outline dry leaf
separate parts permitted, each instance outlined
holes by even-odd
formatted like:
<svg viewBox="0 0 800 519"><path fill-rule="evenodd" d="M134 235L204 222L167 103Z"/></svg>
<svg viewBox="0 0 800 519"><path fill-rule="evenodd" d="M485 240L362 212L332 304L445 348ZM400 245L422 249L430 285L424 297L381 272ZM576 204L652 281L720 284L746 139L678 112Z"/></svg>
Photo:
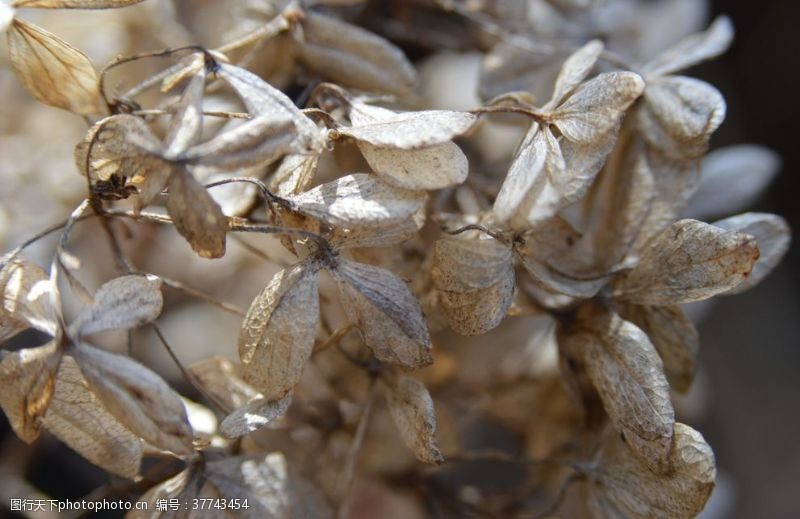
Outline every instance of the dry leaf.
<svg viewBox="0 0 800 519"><path fill-rule="evenodd" d="M777 266L788 251L791 240L791 235L788 223L778 215L763 213L746 213L715 222L711 225L730 231L741 233L755 237L758 246L759 256L748 277L743 281L725 294L737 294L750 289L759 283Z"/></svg>
<svg viewBox="0 0 800 519"><path fill-rule="evenodd" d="M701 222L686 219L678 221L650 242L642 254L639 263L631 270L622 274L615 280L614 293L617 297L636 303L655 305L671 305L701 300L729 290L744 281L749 275L760 253L755 238L749 235L721 229Z"/></svg>
<svg viewBox="0 0 800 519"><path fill-rule="evenodd" d="M432 269L432 280L438 292L443 311L450 325L456 332L467 335L476 335L484 333L498 326L506 316L513 300L515 284L512 250L510 246L490 237L481 236L477 239L467 239L463 237L446 237L437 241L434 246L434 263Z"/></svg>
<svg viewBox="0 0 800 519"><path fill-rule="evenodd" d="M402 365L413 368L427 365L432 362L430 337L419 303L403 281L392 273L384 269L355 262L342 261L331 272L337 283L342 297L344 309L352 323L357 326L365 342L372 350L378 360Z"/></svg>
<svg viewBox="0 0 800 519"><path fill-rule="evenodd" d="M262 392L265 398L272 401L283 399L298 382L313 349L319 315L318 282L319 262L307 261L281 271L275 275L267 286L253 301L242 324L239 340L239 354L242 362L244 379Z"/></svg>
<svg viewBox="0 0 800 519"><path fill-rule="evenodd" d="M134 480L139 474L142 455L142 441L119 423L111 414L105 410L93 393L74 360L69 356L63 356L56 379L54 393L49 407L42 421L45 428L89 461L109 472Z"/></svg>
<svg viewBox="0 0 800 519"><path fill-rule="evenodd" d="M49 32L15 17L8 32L8 46L10 59L17 76L25 88L39 101L45 104L70 111L79 115L104 115L107 111L99 91L99 78L90 59L81 51Z"/></svg>
<svg viewBox="0 0 800 519"><path fill-rule="evenodd" d="M437 445L436 438L436 416L432 399L428 391L422 383L414 379L403 376L389 384L386 395L388 407L393 420L404 441L419 460L425 463L436 464L442 463L444 459Z"/></svg>
<svg viewBox="0 0 800 519"><path fill-rule="evenodd" d="M716 471L713 453L700 433L681 423L675 423L674 446L668 458L673 471L663 475L656 475L634 457L623 443L615 438L603 448L597 467L591 471L591 508L598 517L626 517L634 519L652 519L694 518L703 509L715 485Z"/></svg>
<svg viewBox="0 0 800 519"><path fill-rule="evenodd" d="M94 295L94 303L91 307L84 310L73 322L70 326L71 334L76 340L86 335L106 330L134 328L155 320L161 312L163 301L161 293L161 279L151 275L146 276L131 275L120 277L103 284Z"/></svg>
<svg viewBox="0 0 800 519"><path fill-rule="evenodd" d="M185 408L179 396L155 373L131 359L101 350L85 344L80 344L74 347L72 354L92 391L108 412L128 429L156 447L182 455L190 454L192 450L192 432L188 422Z"/></svg>

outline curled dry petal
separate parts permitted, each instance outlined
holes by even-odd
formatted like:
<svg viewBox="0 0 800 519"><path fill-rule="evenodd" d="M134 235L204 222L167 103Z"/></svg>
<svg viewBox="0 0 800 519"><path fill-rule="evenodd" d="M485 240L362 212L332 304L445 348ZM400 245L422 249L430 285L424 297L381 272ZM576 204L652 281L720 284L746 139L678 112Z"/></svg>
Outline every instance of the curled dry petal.
<svg viewBox="0 0 800 519"><path fill-rule="evenodd" d="M169 178L169 195L167 199L167 210L177 230L189 243L194 251L203 258L219 258L225 255L228 220L217 203L213 199L206 190L192 175L185 167L175 167Z"/></svg>
<svg viewBox="0 0 800 519"><path fill-rule="evenodd" d="M110 472L133 480L138 476L142 455L142 441L122 425L106 410L92 392L86 380L72 357L64 355L57 374L54 393L50 405L42 422L45 428L89 461Z"/></svg>
<svg viewBox="0 0 800 519"><path fill-rule="evenodd" d="M273 401L263 398L258 398L248 403L244 406L234 411L225 418L220 425L220 431L225 437L232 438L237 438L250 433L266 425L286 413L292 401L292 394L288 393L286 396L279 400Z"/></svg>
<svg viewBox="0 0 800 519"><path fill-rule="evenodd" d="M49 32L15 17L8 31L8 46L10 59L15 72L23 86L39 101L45 104L70 111L79 115L104 115L107 111L99 91L99 78L90 59L81 51Z"/></svg>
<svg viewBox="0 0 800 519"><path fill-rule="evenodd" d="M412 368L428 365L433 361L430 353L431 342L426 323L419 303L404 282L394 274L384 269L355 262L342 261L331 273L337 282L342 298L344 309L352 323L358 328L365 342L373 351L378 360L398 364Z"/></svg>
<svg viewBox="0 0 800 519"><path fill-rule="evenodd" d="M683 70L724 53L728 48L733 40L734 30L730 19L726 16L719 16L705 32L692 35L684 39L676 45L668 49L645 65L643 71L648 78L670 74Z"/></svg>
<svg viewBox="0 0 800 519"><path fill-rule="evenodd" d="M545 108L551 108L560 104L564 99L568 95L585 80L594 67L604 47L602 41L598 40L592 40L579 49L566 59L562 66L556 81L553 94L551 100Z"/></svg>
<svg viewBox="0 0 800 519"><path fill-rule="evenodd" d="M646 333L662 360L665 374L672 388L680 393L687 393L695 377L699 347L699 335L693 324L679 306L657 306L627 305L621 309L620 315L626 320L630 321Z"/></svg>
<svg viewBox="0 0 800 519"><path fill-rule="evenodd" d="M351 174L319 186L298 196L288 197L297 211L319 219L333 226L348 228L363 226L382 226L404 223L422 208L428 196L424 192L412 191L390 185L373 176L366 174Z"/></svg>
<svg viewBox="0 0 800 519"><path fill-rule="evenodd" d="M242 362L244 379L262 392L266 399L272 401L283 399L298 382L313 349L319 313L318 282L319 263L312 261L307 261L278 272L263 291L254 299L242 324L239 340L239 354Z"/></svg>
<svg viewBox="0 0 800 519"><path fill-rule="evenodd" d="M192 432L183 402L162 378L149 369L131 359L80 343L73 349L73 355L91 390L108 412L128 429L156 447L182 455L192 453Z"/></svg>
<svg viewBox="0 0 800 519"><path fill-rule="evenodd" d="M0 307L0 341L5 340L30 327L52 336L57 334L59 309L54 307L54 296L49 275L35 264L23 260L15 259L4 266L0 272L0 293L2 300Z"/></svg>
<svg viewBox="0 0 800 519"><path fill-rule="evenodd" d="M737 294L750 289L759 283L777 266L788 251L791 240L791 235L788 223L781 217L777 215L764 213L746 213L715 222L711 225L727 230L742 233L755 237L760 254L748 278L725 294Z"/></svg>
<svg viewBox="0 0 800 519"><path fill-rule="evenodd" d="M70 327L75 337L79 338L85 335L108 330L133 328L155 320L161 312L163 301L161 290L161 280L154 276L127 275L117 278L104 284L99 288L94 297L94 303L91 307L84 310L73 322Z"/></svg>
<svg viewBox="0 0 800 519"><path fill-rule="evenodd" d="M703 509L715 485L716 470L713 452L700 433L682 423L675 423L674 444L669 456L669 462L672 470L666 474L655 474L633 456L623 442L614 438L603 448L597 466L590 472L592 508L598 517L628 517L634 519L656 518L664 519L696 517Z"/></svg>
<svg viewBox="0 0 800 519"><path fill-rule="evenodd" d="M575 330L559 330L559 344L563 354L574 359L582 365L598 394L611 421L620 432L638 457L652 470L663 473L669 468L667 462L672 443L673 427L675 419L667 381L663 371L663 364L647 335L640 328L592 302L583 307L579 315L579 324Z"/></svg>
<svg viewBox="0 0 800 519"><path fill-rule="evenodd" d="M515 284L512 250L510 246L490 237L475 239L467 239L459 237L446 237L437 241L434 246L434 262L432 270L432 280L439 293L442 309L450 325L456 332L468 335L476 335L484 333L496 327L504 319L513 300Z"/></svg>
<svg viewBox="0 0 800 519"><path fill-rule="evenodd" d="M732 289L744 281L750 274L759 255L759 249L756 240L753 236L723 229L694 220L687 219L676 222L650 242L643 252L638 264L631 270L620 275L615 281L614 294L622 299L640 304L661 305L671 305L701 300Z"/></svg>
<svg viewBox="0 0 800 519"><path fill-rule="evenodd" d="M165 156L171 159L182 155L190 146L198 141L202 133L203 121L202 104L206 78L206 67L199 66L188 82L175 109L175 112L171 119L165 140ZM203 56L196 56L195 61L202 61Z"/></svg>
<svg viewBox="0 0 800 519"><path fill-rule="evenodd" d="M418 459L425 463L438 464L443 463L444 459L437 445L436 438L436 416L433 401L425 385L414 379L407 377L402 377L390 383L386 395L388 407L393 420L404 441Z"/></svg>

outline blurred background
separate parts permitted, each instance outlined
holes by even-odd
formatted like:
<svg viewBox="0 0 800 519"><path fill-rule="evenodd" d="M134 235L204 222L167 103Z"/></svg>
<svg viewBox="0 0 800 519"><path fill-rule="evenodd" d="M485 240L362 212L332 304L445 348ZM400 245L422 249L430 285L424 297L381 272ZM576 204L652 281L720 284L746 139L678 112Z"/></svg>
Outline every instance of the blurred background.
<svg viewBox="0 0 800 519"><path fill-rule="evenodd" d="M692 395L678 409L684 420L700 430L715 450L721 481L706 514L709 518L798 517L796 495L800 478L800 290L800 249L795 242L780 267L758 287L740 296L718 298L714 305L696 309L701 318L701 370ZM728 104L727 119L712 140L712 148L741 143L759 143L776 151L782 158L781 174L752 210L774 212L786 217L796 234L800 228L800 206L795 178L800 172L800 97L795 92L800 82L797 60L797 28L800 21L800 2L793 0L712 0L710 15L725 13L732 18L737 34L733 47L721 58L692 70L692 75L708 80L722 91ZM72 147L86 129L82 121L55 109L39 107L21 117L15 106L28 100L5 63L0 68L0 179L0 242L4 251L28 234L64 218L86 187L72 165ZM0 416L0 482L3 498L17 491L4 485L2 471L24 462L31 483L53 498L79 499L107 481L107 476L52 439L41 440L34 449L25 446L10 433L4 416ZM106 44L148 18L119 19L112 13L96 13L88 51L99 64L111 60L113 49L133 45L140 50L159 47L158 40ZM204 312L200 319L220 326L199 324L193 332L207 343L223 344L228 329L237 329L238 320L201 306L179 309L166 317L165 328L181 321L184 312ZM72 42L87 27L78 14L59 12L59 34ZM27 128L30 133L45 124L59 138L30 142L12 135L11 126ZM224 268L215 279L205 280L221 297L247 304L247 298L226 289ZM195 270L194 259L187 264L163 266L161 272L188 279ZM36 203L42 185L54 194L47 204ZM273 272L261 272L254 284L262 286ZM31 252L44 254L49 244L45 242ZM202 358L207 353L195 350L184 354ZM141 33L158 33L159 27L148 27ZM6 53L4 42L0 47L4 62ZM170 366L164 357L155 361ZM8 512L0 505L0 518ZM232 258L229 268L240 260ZM20 340L36 340L28 335Z"/></svg>

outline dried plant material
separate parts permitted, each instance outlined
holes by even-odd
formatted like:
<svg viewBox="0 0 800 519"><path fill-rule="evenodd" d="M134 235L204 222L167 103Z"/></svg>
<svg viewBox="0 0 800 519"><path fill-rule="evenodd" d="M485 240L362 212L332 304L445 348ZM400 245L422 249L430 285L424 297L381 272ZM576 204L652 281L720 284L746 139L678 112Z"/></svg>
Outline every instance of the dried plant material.
<svg viewBox="0 0 800 519"><path fill-rule="evenodd" d="M709 217L717 217L750 207L761 195L777 174L781 165L780 157L774 152L759 145L736 145L712 151L704 158L700 183L685 212L688 217L704 220Z"/></svg>
<svg viewBox="0 0 800 519"><path fill-rule="evenodd" d="M42 423L46 429L92 463L110 472L133 480L138 476L142 455L142 441L119 423L101 404L92 392L76 363L70 356L65 356L61 362L56 379L53 397Z"/></svg>
<svg viewBox="0 0 800 519"><path fill-rule="evenodd" d="M647 76L663 76L683 70L707 60L718 56L726 51L732 42L734 32L730 19L725 16L719 16L705 32L689 36L674 46L666 50L645 65L644 71Z"/></svg>
<svg viewBox="0 0 800 519"><path fill-rule="evenodd" d="M512 247L491 237L480 235L477 239L472 239L457 237L448 237L438 240L434 247L434 263L432 269L432 280L438 292L443 311L450 325L456 332L468 335L480 335L498 326L506 316L513 300L515 282Z"/></svg>
<svg viewBox="0 0 800 519"><path fill-rule="evenodd" d="M243 322L239 339L239 354L242 362L244 379L262 392L266 400L275 401L283 399L298 382L313 349L319 315L318 288L318 274L320 265L311 260L278 272L263 291L253 301Z"/></svg>
<svg viewBox="0 0 800 519"><path fill-rule="evenodd" d="M401 377L389 384L386 396L388 407L394 422L403 440L419 460L425 463L438 464L442 463L444 459L437 445L436 438L436 416L432 399L428 391L422 383L409 377Z"/></svg>
<svg viewBox="0 0 800 519"><path fill-rule="evenodd" d="M629 305L622 308L620 315L626 320L630 321L646 333L661 358L664 365L664 372L672 388L680 393L686 393L693 382L697 367L697 357L699 349L699 338L697 330L680 307L676 306L651 306Z"/></svg>
<svg viewBox="0 0 800 519"><path fill-rule="evenodd" d="M160 289L161 285L160 279L154 276L145 276L131 275L117 278L102 285L95 294L94 303L91 307L84 310L73 322L69 328L73 331L72 335L77 338L97 332L115 329L123 329L134 328L155 320L161 312L163 301Z"/></svg>
<svg viewBox="0 0 800 519"><path fill-rule="evenodd" d="M527 224L535 225L555 215L558 211L584 194L610 151L620 122L625 112L644 90L644 83L638 75L628 72L615 72L603 74L574 88L590 71L599 51L598 42L592 41L565 62L553 97L540 112L532 108L531 114L537 121L532 123L520 145L493 207L494 213L500 221L507 221L520 210ZM563 135L561 142L555 137L554 129Z"/></svg>
<svg viewBox="0 0 800 519"><path fill-rule="evenodd" d="M192 453L192 432L188 422L185 408L180 398L158 375L136 362L125 357L107 352L81 343L73 349L73 355L91 390L109 413L128 429L156 447L183 455Z"/></svg>
<svg viewBox="0 0 800 519"><path fill-rule="evenodd" d="M237 438L250 433L266 425L287 412L292 400L292 396L290 392L288 395L277 401L263 398L258 398L237 409L226 417L220 425L220 432L225 436L229 438Z"/></svg>
<svg viewBox="0 0 800 519"><path fill-rule="evenodd" d="M615 438L604 447L597 467L591 471L591 501L593 510L600 517L661 518L693 518L702 511L715 485L716 471L713 453L701 434L684 424L676 423L673 448L669 458L672 471L665 475L656 475L634 457L622 442Z"/></svg>
<svg viewBox="0 0 800 519"><path fill-rule="evenodd" d="M455 137L468 131L476 121L476 116L471 113L439 110L412 112L396 112L363 103L353 102L350 114L352 125L338 128L340 133L356 140L378 147L405 150L416 150L446 143Z"/></svg>
<svg viewBox="0 0 800 519"><path fill-rule="evenodd" d="M16 74L23 86L39 101L45 104L70 111L79 115L101 115L107 112L99 91L99 78L90 59L81 51L49 32L15 17L8 31L8 46L10 58Z"/></svg>
<svg viewBox="0 0 800 519"><path fill-rule="evenodd" d="M167 200L167 211L172 218L178 232L185 237L196 253L205 258L217 258L224 255L228 220L217 203L211 197L205 189L184 169L178 169L170 176L169 185L170 195Z"/></svg>
<svg viewBox="0 0 800 519"><path fill-rule="evenodd" d="M415 70L402 51L383 38L361 28L328 16L305 10L302 25L302 38L297 39L298 57L300 61L319 75L346 85L368 91L383 92L407 96L418 79Z"/></svg>
<svg viewBox="0 0 800 519"><path fill-rule="evenodd" d="M0 392L0 403L14 431L22 440L31 443L38 437L41 426L41 420L50 404L54 391L56 374L61 357L56 340L43 346L25 349L15 352L1 352L0 369L0 381L4 390Z"/></svg>
<svg viewBox="0 0 800 519"><path fill-rule="evenodd" d="M701 300L734 288L748 277L760 253L755 238L749 235L725 230L693 220L678 221L655 238L643 252L639 263L630 271L620 276L615 282L614 293L620 298L642 304L669 305Z"/></svg>
<svg viewBox="0 0 800 519"><path fill-rule="evenodd" d="M669 387L663 372L663 365L656 350L644 332L633 324L596 304L591 304L584 307L579 317L578 329L571 331L561 330L559 334L559 345L563 350L562 354L581 363L599 396L611 421L643 463L652 470L662 474L668 470L668 457L672 446L674 411L670 400Z"/></svg>
<svg viewBox="0 0 800 519"><path fill-rule="evenodd" d="M315 154L311 155L287 155L283 160L273 176L270 185L271 189L279 196L283 196L296 195L305 191L310 187L317 169L319 161L319 155Z"/></svg>
<svg viewBox="0 0 800 519"><path fill-rule="evenodd" d="M372 350L378 360L401 365L412 368L428 365L432 362L430 337L419 303L402 280L387 270L355 262L343 261L331 272L337 282L348 318L359 330L365 342Z"/></svg>
<svg viewBox="0 0 800 519"><path fill-rule="evenodd" d="M329 243L340 249L348 249L370 247L389 247L400 244L412 238L418 233L425 223L425 208L421 206L419 210L402 222L383 225L362 226L351 229L335 229Z"/></svg>
<svg viewBox="0 0 800 519"><path fill-rule="evenodd" d="M313 485L291 472L284 455L276 452L265 455L240 456L209 462L204 465L192 465L172 478L152 488L139 499L147 504L144 513L137 506L129 516L133 518L151 518L157 502L163 499L177 499L181 502L200 502L204 499L221 500L239 504L238 509L229 511L243 518L250 519L269 517L302 517L312 519L329 519L334 516L323 496ZM190 519L207 517L210 510L197 508L184 514L184 510L157 512L157 517L186 517Z"/></svg>
<svg viewBox="0 0 800 519"><path fill-rule="evenodd" d="M317 187L311 190L289 198L295 210L338 227L351 228L362 226L383 226L402 223L418 212L427 199L426 193L416 191L412 191L392 186L373 176L365 174L351 174Z"/></svg>
<svg viewBox="0 0 800 519"><path fill-rule="evenodd" d="M241 407L250 401L260 397L260 393L249 384L244 381L240 374L240 369L229 360L222 357L212 357L190 365L187 369L198 381L206 392L213 398L215 402L229 412Z"/></svg>
<svg viewBox="0 0 800 519"><path fill-rule="evenodd" d="M63 8L84 9L102 9L123 7L139 3L144 0L13 0L12 5L17 8L24 8L22 7L53 9Z"/></svg>
<svg viewBox="0 0 800 519"><path fill-rule="evenodd" d="M0 273L0 291L2 291L2 305L0 305L0 340L6 340L30 327L55 337L58 326L58 315L53 305L54 296L49 275L36 265L22 260L13 260L4 265Z"/></svg>
<svg viewBox="0 0 800 519"><path fill-rule="evenodd" d="M778 264L788 251L791 240L790 230L787 222L779 216L765 213L746 213L715 222L711 225L727 230L755 237L758 246L759 256L747 279L730 290L725 294L737 294L750 289L762 281Z"/></svg>

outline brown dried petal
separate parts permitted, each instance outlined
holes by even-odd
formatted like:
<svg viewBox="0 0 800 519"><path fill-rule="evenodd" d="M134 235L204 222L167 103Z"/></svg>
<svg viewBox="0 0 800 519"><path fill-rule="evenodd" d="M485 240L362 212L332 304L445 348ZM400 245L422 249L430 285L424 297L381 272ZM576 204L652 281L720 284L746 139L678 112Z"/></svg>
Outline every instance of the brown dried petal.
<svg viewBox="0 0 800 519"><path fill-rule="evenodd" d="M625 445L615 437L602 451L597 468L592 471L592 508L598 517L628 517L634 519L685 519L696 517L704 507L715 485L716 471L713 452L700 433L681 423L675 423L674 445L669 458L672 471L667 474L655 474L633 456Z"/></svg>
<svg viewBox="0 0 800 519"><path fill-rule="evenodd" d="M119 423L111 414L106 411L92 392L86 380L72 357L64 356L58 371L53 397L47 412L42 421L45 428L89 461L107 471L133 480L138 476L142 455L142 441Z"/></svg>
<svg viewBox="0 0 800 519"><path fill-rule="evenodd" d="M619 276L613 289L616 296L635 303L657 305L669 305L701 300L729 290L744 281L749 275L759 255L756 239L752 236L722 229L702 222L687 219L676 222L649 243L635 268Z"/></svg>
<svg viewBox="0 0 800 519"><path fill-rule="evenodd" d="M44 29L15 18L8 31L8 48L12 65L21 83L37 100L45 104L70 111L79 115L104 115L107 111L99 91L99 78L90 59L81 51Z"/></svg>
<svg viewBox="0 0 800 519"><path fill-rule="evenodd" d="M791 234L788 223L781 217L777 215L764 213L746 213L715 222L711 225L730 231L741 233L755 237L760 254L748 278L725 294L737 294L753 288L775 268L788 251L791 240Z"/></svg>
<svg viewBox="0 0 800 519"><path fill-rule="evenodd" d="M156 447L182 455L192 453L192 432L183 403L180 398L161 377L142 365L128 358L80 343L73 349L73 355L92 391L108 412L128 429Z"/></svg>
<svg viewBox="0 0 800 519"><path fill-rule="evenodd" d="M167 210L177 230L187 241L198 255L205 258L219 258L225 255L226 236L228 225L228 220L217 203L213 200L204 187L197 182L191 174L184 168L180 167L174 169L169 178L169 194L167 200Z"/></svg>
<svg viewBox="0 0 800 519"><path fill-rule="evenodd" d="M388 407L393 420L405 443L414 453L419 460L425 463L438 464L442 463L444 459L436 443L436 416L433 401L428 391L422 383L409 377L400 377L397 381L390 384L386 395Z"/></svg>
<svg viewBox="0 0 800 519"><path fill-rule="evenodd" d="M273 401L283 399L298 382L313 349L319 313L318 280L319 264L312 261L298 264L277 273L266 287L253 301L242 324L239 340L239 354L242 362L243 378L262 392L265 398Z"/></svg>
<svg viewBox="0 0 800 519"><path fill-rule="evenodd" d="M106 330L134 328L155 320L160 314L163 304L163 298L161 292L161 280L154 276L127 275L117 278L104 284L99 288L94 297L94 303L91 307L84 310L73 322L70 327L76 339L86 335Z"/></svg>
<svg viewBox="0 0 800 519"><path fill-rule="evenodd" d="M426 323L418 301L403 281L392 273L384 269L355 262L342 261L331 273L336 280L342 297L344 309L352 323L357 326L365 342L373 351L378 360L399 364L413 368L430 364L433 360L430 353L431 342Z"/></svg>
<svg viewBox="0 0 800 519"><path fill-rule="evenodd" d="M466 179L468 174L468 159L456 144L449 142L417 150L401 150L377 147L365 142L358 141L357 145L367 162L374 171L388 182L407 189L422 190L434 190L452 186L463 183Z"/></svg>

